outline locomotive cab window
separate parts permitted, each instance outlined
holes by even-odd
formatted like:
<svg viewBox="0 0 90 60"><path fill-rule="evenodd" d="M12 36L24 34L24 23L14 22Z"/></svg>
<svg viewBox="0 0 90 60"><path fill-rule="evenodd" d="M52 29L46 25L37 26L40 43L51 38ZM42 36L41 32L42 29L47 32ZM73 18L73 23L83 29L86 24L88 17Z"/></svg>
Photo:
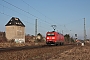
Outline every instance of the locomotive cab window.
<svg viewBox="0 0 90 60"><path fill-rule="evenodd" d="M55 36L55 34L53 33L48 33L47 36Z"/></svg>

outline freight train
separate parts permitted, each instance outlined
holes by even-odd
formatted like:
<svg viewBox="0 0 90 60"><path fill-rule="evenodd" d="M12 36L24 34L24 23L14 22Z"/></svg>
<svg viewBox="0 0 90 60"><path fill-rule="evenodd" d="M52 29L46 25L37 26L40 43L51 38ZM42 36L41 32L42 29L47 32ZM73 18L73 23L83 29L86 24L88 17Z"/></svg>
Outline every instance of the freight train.
<svg viewBox="0 0 90 60"><path fill-rule="evenodd" d="M55 31L51 31L53 32L47 32L46 35L46 44L49 45L63 45L64 43L64 38L63 34L61 34Z"/></svg>

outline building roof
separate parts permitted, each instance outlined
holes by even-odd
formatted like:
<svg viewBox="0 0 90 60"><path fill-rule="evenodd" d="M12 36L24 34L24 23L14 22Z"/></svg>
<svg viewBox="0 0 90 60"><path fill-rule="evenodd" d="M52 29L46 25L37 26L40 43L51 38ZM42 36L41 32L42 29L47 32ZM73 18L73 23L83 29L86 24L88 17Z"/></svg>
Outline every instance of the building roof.
<svg viewBox="0 0 90 60"><path fill-rule="evenodd" d="M25 25L21 22L19 18L14 17L13 16L10 20L5 26L13 26L11 25L21 26L25 27Z"/></svg>

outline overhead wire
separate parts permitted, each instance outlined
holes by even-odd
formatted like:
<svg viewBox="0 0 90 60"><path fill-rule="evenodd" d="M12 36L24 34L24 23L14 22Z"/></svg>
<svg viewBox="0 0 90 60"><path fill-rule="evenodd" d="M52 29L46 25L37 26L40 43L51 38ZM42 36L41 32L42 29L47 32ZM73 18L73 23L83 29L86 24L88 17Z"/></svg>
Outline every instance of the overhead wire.
<svg viewBox="0 0 90 60"><path fill-rule="evenodd" d="M9 9L9 10L13 10L11 11L17 12L17 13L22 15L21 13L14 10L1 4L0 5L2 6ZM4 13L5 12L2 13L1 11L0 13L10 17L13 17L9 15ZM23 20L24 22L35 25L35 24L32 23L27 21ZM48 28L42 27L46 29ZM24 17L25 15L23 13ZM41 27L43 26L38 26Z"/></svg>
<svg viewBox="0 0 90 60"><path fill-rule="evenodd" d="M35 8L31 6L29 5L31 4L29 4L23 0L21 0L21 1L33 9L42 15L46 18L48 18L48 17L39 11ZM51 22L43 21L50 24L51 24Z"/></svg>
<svg viewBox="0 0 90 60"><path fill-rule="evenodd" d="M38 17L37 17L34 15L18 7L4 0L1 0L8 4L24 12L36 18L40 19L41 22L42 20L42 19ZM45 22L47 21L42 21L44 22L51 25L52 24ZM45 30L47 30L46 27ZM41 26L40 25L40 27L41 27Z"/></svg>
<svg viewBox="0 0 90 60"><path fill-rule="evenodd" d="M83 19L78 19L80 20L75 20L64 25L68 25L79 21Z"/></svg>
<svg viewBox="0 0 90 60"><path fill-rule="evenodd" d="M47 24L51 24L48 22L44 21L44 20L32 14L31 13L24 10L8 2L4 0L1 0L8 4L24 12L36 18L41 20L42 21L43 20L43 22L46 22Z"/></svg>
<svg viewBox="0 0 90 60"><path fill-rule="evenodd" d="M4 0L1 0L12 6L28 14L36 18L41 20L42 22L42 19L32 14L31 13L24 10L8 2ZM31 6L24 1L22 0L24 2L29 6L31 7L38 12L47 18L49 17L47 17L36 9ZM43 22L47 23L51 25L49 22L43 20ZM67 24L64 25L72 24L71 23L71 22ZM74 23L76 21L75 19ZM50 18L50 20L51 20L51 19Z"/></svg>
<svg viewBox="0 0 90 60"><path fill-rule="evenodd" d="M7 15L5 16L11 17L13 17L3 12L0 12L0 14ZM47 30L47 28L40 26L38 27L42 27L43 30ZM30 24L30 22L28 22L24 20L23 21L25 22L29 24ZM34 25L36 24L31 23L32 24ZM43 29L44 28L46 29Z"/></svg>
<svg viewBox="0 0 90 60"><path fill-rule="evenodd" d="M32 14L31 13L24 10L8 2L4 0L1 0L8 4L24 12L36 18L40 19L41 22L42 20L42 19ZM51 25L49 22L45 21L42 22L44 22L50 25ZM40 13L40 12L39 11L39 13ZM46 16L45 15L45 17L46 17Z"/></svg>
<svg viewBox="0 0 90 60"><path fill-rule="evenodd" d="M20 0L30 7L42 15L46 18L47 18L55 23L55 21L54 21L50 18L48 17L44 14L35 8L33 7L29 4L23 0ZM63 25L58 24L61 26ZM46 20L45 22L47 22ZM56 22L56 24L57 24L57 23Z"/></svg>
<svg viewBox="0 0 90 60"><path fill-rule="evenodd" d="M4 13L5 12L0 12L0 13L9 17L13 17L9 15Z"/></svg>
<svg viewBox="0 0 90 60"><path fill-rule="evenodd" d="M1 4L0 5L4 7L17 13L20 14L25 17L25 16L29 18L29 17L24 14L21 13L12 9ZM36 25L28 21L22 20L24 21L31 24ZM41 25L40 27L42 27ZM31 18L30 17L30 19L31 19Z"/></svg>

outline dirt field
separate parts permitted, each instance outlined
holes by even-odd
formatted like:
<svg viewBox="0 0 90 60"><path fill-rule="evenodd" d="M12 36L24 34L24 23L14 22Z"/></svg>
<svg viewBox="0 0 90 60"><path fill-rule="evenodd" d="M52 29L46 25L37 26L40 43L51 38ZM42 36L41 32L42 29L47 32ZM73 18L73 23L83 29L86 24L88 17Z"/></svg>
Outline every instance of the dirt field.
<svg viewBox="0 0 90 60"><path fill-rule="evenodd" d="M34 43L30 42L32 43L0 43L0 48L13 47L18 47L23 46L27 46L40 45L45 45L45 42L38 43Z"/></svg>
<svg viewBox="0 0 90 60"><path fill-rule="evenodd" d="M66 46L52 46L44 48L31 49L27 50L14 51L4 52L0 52L0 60L90 60L89 56L90 58L90 44L86 44L85 46L81 46L73 45L75 46L70 45Z"/></svg>
<svg viewBox="0 0 90 60"><path fill-rule="evenodd" d="M47 59L50 60L90 60L90 44L83 46L77 46L72 49L62 52L64 53L58 54L57 55L52 57L53 58Z"/></svg>

